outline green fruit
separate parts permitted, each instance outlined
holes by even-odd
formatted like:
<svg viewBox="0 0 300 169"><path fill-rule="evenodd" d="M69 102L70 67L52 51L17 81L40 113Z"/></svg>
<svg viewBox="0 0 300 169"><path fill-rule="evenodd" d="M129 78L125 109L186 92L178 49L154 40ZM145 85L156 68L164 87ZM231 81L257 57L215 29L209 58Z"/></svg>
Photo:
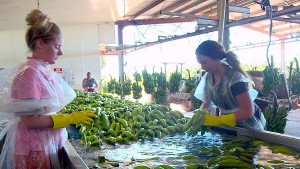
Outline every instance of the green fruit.
<svg viewBox="0 0 300 169"><path fill-rule="evenodd" d="M160 165L156 167L158 167L164 169L175 169L175 168L168 165Z"/></svg>
<svg viewBox="0 0 300 169"><path fill-rule="evenodd" d="M134 169L152 169L146 166L135 166Z"/></svg>

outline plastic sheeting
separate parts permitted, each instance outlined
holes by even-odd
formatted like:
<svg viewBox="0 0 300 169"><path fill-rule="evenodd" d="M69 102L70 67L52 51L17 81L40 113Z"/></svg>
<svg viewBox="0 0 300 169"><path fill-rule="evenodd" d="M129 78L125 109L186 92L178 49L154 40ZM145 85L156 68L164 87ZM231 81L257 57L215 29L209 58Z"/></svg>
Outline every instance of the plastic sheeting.
<svg viewBox="0 0 300 169"><path fill-rule="evenodd" d="M0 71L0 117L5 117L8 122L0 133L0 141L6 134L6 139L0 157L0 168L12 169L16 168L20 169L25 168L60 168L58 157L58 152L63 146L67 138L67 134L66 129L27 129L21 120L21 116L32 115L50 115L58 112L75 98L75 92L62 78L59 74L50 71L48 64L42 61L31 58L28 58L25 63Z"/></svg>
<svg viewBox="0 0 300 169"><path fill-rule="evenodd" d="M237 111L239 108L238 104L231 92L230 89L231 86L239 82L245 82L250 83L254 85L254 83L250 80L240 73L225 65L225 70L224 75L221 80L221 90L218 85L213 85L212 80L212 76L207 73L202 77L200 82L196 89L194 96L198 99L202 101L211 105L211 107L219 107L221 114L228 114ZM254 116L242 122L238 123L238 125L247 128L258 130L264 130L265 123L265 119L262 113L257 117ZM248 91L252 101L254 101L257 96L258 92L252 88L249 88L249 91ZM222 107L226 104L230 108L225 109Z"/></svg>

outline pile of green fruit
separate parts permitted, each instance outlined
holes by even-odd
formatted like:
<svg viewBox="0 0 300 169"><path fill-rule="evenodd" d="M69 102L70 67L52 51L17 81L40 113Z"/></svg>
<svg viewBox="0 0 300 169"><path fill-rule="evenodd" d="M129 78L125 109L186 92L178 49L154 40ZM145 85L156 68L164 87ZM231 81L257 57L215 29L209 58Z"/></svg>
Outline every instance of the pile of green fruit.
<svg viewBox="0 0 300 169"><path fill-rule="evenodd" d="M176 67L176 71L172 73L171 72L170 81L170 93L174 93L179 91L179 87L181 79L182 79L182 75L181 72L178 72L178 67Z"/></svg>
<svg viewBox="0 0 300 169"><path fill-rule="evenodd" d="M184 132L183 129L188 120L180 111L171 110L168 106L151 103L152 104L142 104L123 99L115 98L110 95L95 93L76 91L77 97L62 110L62 113L71 113L75 111L90 110L95 111L97 115L93 123L89 126L80 126L79 132L82 137L82 141L86 146L88 148L101 146L103 140L104 141L109 144L128 144L132 141L145 140L152 140L155 138L161 138L170 135L180 134Z"/></svg>
<svg viewBox="0 0 300 169"><path fill-rule="evenodd" d="M132 91L134 100L135 99L140 99L142 96L142 85L138 83L141 83L142 79L141 75L136 71L133 75L135 80L132 85Z"/></svg>
<svg viewBox="0 0 300 169"><path fill-rule="evenodd" d="M284 133L284 130L286 126L288 110L287 110L286 106L270 104L265 108L264 113L264 115L266 119L266 130L279 133Z"/></svg>
<svg viewBox="0 0 300 169"><path fill-rule="evenodd" d="M194 114L191 119L187 122L183 130L186 131L188 136L194 136L199 132L201 132L201 136L202 134L203 136L208 129L208 127L207 126L203 126L204 118L204 117L207 112L205 110L198 109L194 110Z"/></svg>

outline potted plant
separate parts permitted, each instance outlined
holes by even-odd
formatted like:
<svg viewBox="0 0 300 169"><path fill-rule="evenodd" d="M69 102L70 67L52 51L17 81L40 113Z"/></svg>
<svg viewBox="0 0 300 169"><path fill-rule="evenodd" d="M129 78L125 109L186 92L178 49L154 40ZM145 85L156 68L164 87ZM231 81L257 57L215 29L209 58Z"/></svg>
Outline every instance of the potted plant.
<svg viewBox="0 0 300 169"><path fill-rule="evenodd" d="M154 93L155 102L158 104L166 104L167 94L166 89L167 87L166 76L162 71L161 69L161 72L158 74L156 74L157 84L156 89Z"/></svg>
<svg viewBox="0 0 300 169"><path fill-rule="evenodd" d="M178 66L176 66L176 71L171 74L170 79L170 93L174 93L179 91L179 88L180 82L182 78L182 74L179 72L178 71Z"/></svg>
<svg viewBox="0 0 300 169"><path fill-rule="evenodd" d="M269 131L280 133L284 133L285 125L286 127L288 109L287 107L283 105L279 105L277 102L277 97L274 91L270 91L270 93L269 93L273 98L273 103L268 105L263 112L266 119L266 124L265 128L268 132Z"/></svg>
<svg viewBox="0 0 300 169"><path fill-rule="evenodd" d="M133 98L137 100L141 98L142 96L142 85L138 83L141 82L142 79L140 74L136 71L135 72L133 75L135 80L135 82L133 82L132 86Z"/></svg>
<svg viewBox="0 0 300 169"><path fill-rule="evenodd" d="M271 91L275 91L273 92L277 93L279 84L280 82L280 73L278 68L274 68L273 57L272 55L271 57L271 61L270 65L266 66L264 70L263 71L263 79L262 83L263 85L261 94L267 98L269 96L269 92Z"/></svg>

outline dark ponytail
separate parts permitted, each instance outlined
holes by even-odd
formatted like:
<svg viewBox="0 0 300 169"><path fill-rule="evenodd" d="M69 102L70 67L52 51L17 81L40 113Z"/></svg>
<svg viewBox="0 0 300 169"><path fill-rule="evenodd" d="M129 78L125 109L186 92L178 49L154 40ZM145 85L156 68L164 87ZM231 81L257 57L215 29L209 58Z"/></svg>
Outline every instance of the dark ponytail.
<svg viewBox="0 0 300 169"><path fill-rule="evenodd" d="M224 49L222 45L215 41L209 40L202 42L197 48L195 53L198 58L200 55L204 55L211 58L211 59L216 60L221 60L225 58L225 53Z"/></svg>
<svg viewBox="0 0 300 169"><path fill-rule="evenodd" d="M249 75L241 68L240 63L238 59L237 55L230 51L226 52L225 51L224 47L219 43L215 41L209 40L202 42L197 48L195 52L196 56L196 57L200 57L202 55L206 56L214 60L221 60L226 59L227 64L238 71L248 78L251 79Z"/></svg>
<svg viewBox="0 0 300 169"><path fill-rule="evenodd" d="M225 53L226 62L234 69L235 69L241 73L248 78L251 79L249 75L242 69L240 65L240 61L238 59L237 55L231 51L229 51Z"/></svg>

